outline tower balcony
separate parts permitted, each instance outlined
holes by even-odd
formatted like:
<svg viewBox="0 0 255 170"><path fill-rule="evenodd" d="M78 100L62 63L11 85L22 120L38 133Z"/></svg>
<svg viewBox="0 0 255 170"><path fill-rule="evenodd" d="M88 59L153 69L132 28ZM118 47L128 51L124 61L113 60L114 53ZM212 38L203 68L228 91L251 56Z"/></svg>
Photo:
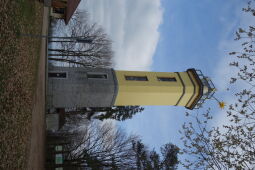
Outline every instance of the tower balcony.
<svg viewBox="0 0 255 170"><path fill-rule="evenodd" d="M213 96L216 90L216 89L213 83L210 78L204 75L201 71L202 70L190 69L186 70L192 72L196 79L200 87L199 88L199 94L196 99L190 107L185 107L192 110L193 109L197 109L201 108L207 99L211 99Z"/></svg>

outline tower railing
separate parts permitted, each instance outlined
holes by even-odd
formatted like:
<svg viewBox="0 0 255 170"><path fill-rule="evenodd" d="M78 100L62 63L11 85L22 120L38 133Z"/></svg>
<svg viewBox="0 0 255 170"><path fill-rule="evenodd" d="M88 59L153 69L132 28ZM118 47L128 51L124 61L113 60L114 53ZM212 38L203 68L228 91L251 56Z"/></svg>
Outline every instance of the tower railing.
<svg viewBox="0 0 255 170"><path fill-rule="evenodd" d="M194 109L198 109L201 108L205 101L205 100L210 99L212 98L216 90L216 89L213 83L209 77L204 76L202 72L200 71L202 70L196 70L196 72L200 79L203 85L203 87L207 87L208 88L208 92L204 93L203 91L203 95L197 103L194 108Z"/></svg>

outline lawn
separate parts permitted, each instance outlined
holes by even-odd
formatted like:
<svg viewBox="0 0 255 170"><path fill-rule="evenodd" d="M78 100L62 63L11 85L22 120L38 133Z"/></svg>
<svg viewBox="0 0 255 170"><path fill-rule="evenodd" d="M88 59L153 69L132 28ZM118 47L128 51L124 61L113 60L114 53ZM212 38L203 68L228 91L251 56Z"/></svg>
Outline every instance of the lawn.
<svg viewBox="0 0 255 170"><path fill-rule="evenodd" d="M0 79L0 161L0 169L26 169L27 165L30 144L31 132L33 99L36 85L36 76L39 58L40 46L41 39L39 39L20 36L20 34L40 34L42 25L43 5L35 0L18 0L14 1L6 0L0 0Z"/></svg>

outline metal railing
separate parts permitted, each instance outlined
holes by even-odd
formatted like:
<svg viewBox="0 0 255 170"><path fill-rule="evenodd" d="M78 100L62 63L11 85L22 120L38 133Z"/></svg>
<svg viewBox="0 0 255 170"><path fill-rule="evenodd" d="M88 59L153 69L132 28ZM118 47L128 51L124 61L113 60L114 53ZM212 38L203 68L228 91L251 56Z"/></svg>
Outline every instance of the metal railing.
<svg viewBox="0 0 255 170"><path fill-rule="evenodd" d="M194 108L194 109L198 109L201 108L205 101L206 100L212 98L212 97L214 94L216 90L216 89L213 83L209 77L204 76L202 72L200 71L202 70L196 70L196 72L200 79L203 85L204 86L208 87L208 92L204 94L203 95Z"/></svg>

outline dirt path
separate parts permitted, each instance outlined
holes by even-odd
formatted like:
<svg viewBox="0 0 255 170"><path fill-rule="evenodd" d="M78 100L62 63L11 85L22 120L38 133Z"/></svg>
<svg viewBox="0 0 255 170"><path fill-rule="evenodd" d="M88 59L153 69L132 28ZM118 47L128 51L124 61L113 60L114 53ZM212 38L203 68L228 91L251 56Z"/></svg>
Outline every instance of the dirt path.
<svg viewBox="0 0 255 170"><path fill-rule="evenodd" d="M41 44L40 60L39 61L38 71L37 82L36 93L34 97L34 104L32 114L32 132L28 164L28 169L31 170L39 170L44 169L44 156L45 151L44 147L45 143L45 77L46 55L46 51L47 47L46 40L47 39L43 38ZM42 30L42 35L47 35L48 30L49 14L49 9L48 7L44 7L44 12Z"/></svg>

